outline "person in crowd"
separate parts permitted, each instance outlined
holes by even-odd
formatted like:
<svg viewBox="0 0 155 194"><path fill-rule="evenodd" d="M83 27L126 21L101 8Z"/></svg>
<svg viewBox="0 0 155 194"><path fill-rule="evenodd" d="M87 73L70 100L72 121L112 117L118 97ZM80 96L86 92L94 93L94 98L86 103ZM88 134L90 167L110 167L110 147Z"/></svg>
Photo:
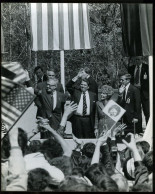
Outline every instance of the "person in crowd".
<svg viewBox="0 0 155 194"><path fill-rule="evenodd" d="M27 180L28 176L26 170L24 162L23 153L25 151L23 151L25 147L23 142L19 141L22 139L18 137L22 135L20 134L19 136L19 133L20 129L18 129L15 127L11 129L7 135L8 138L7 145L4 146L10 146L3 150L4 148L3 146L2 150L6 152L5 156L8 157L8 162L4 162L7 163L7 169L4 169L4 163L1 164L1 173L3 176L1 177L2 179L1 185L2 191L27 191ZM22 130L21 134L23 132ZM4 157L4 155L1 156ZM8 149L8 153L7 151Z"/></svg>
<svg viewBox="0 0 155 194"><path fill-rule="evenodd" d="M134 160L135 172L134 174L135 176L134 186L131 189L131 191L143 192L146 191L152 192L152 184L149 183L149 179L148 174L149 174L146 166L143 164L141 156L137 148L135 139L133 134L132 133L128 133L127 136L130 136L130 141L129 143L123 139L122 141L132 152Z"/></svg>
<svg viewBox="0 0 155 194"><path fill-rule="evenodd" d="M37 84L42 82L47 81L47 76L48 75L44 74L43 69L41 66L37 66L36 68L35 66L34 73L37 77Z"/></svg>
<svg viewBox="0 0 155 194"><path fill-rule="evenodd" d="M78 138L95 138L94 132L95 116L95 108L97 97L96 99L96 94L90 91L89 90L89 83L88 79L83 79L81 82L80 86L80 90L73 87L73 83L75 83L71 80L67 83L66 87L69 92L71 95L71 100L78 104L78 106L77 110L72 116L70 119L70 120L72 124L72 131L74 135Z"/></svg>
<svg viewBox="0 0 155 194"><path fill-rule="evenodd" d="M111 124L113 124L113 122L108 116L107 117L103 111L104 108L112 96L114 92L113 88L112 87L107 85L103 85L101 88L101 92L100 101L97 101L96 104L95 122L95 135L97 139L102 133L103 133L109 129L110 129Z"/></svg>
<svg viewBox="0 0 155 194"><path fill-rule="evenodd" d="M128 71L132 76L131 82L140 92L140 96L143 110L145 117L146 123L147 125L149 118L150 114L149 107L150 109L149 100L149 71L148 64L142 63L142 57L140 56L136 56L138 57L134 57L135 61L135 65L129 66Z"/></svg>
<svg viewBox="0 0 155 194"><path fill-rule="evenodd" d="M139 90L134 86L130 83L131 77L131 75L129 74L122 74L124 75L120 76L120 83L121 85L118 92L118 98L117 102L120 106L126 110L126 111L122 118L123 118L123 124L124 122L127 126L127 127L124 132L125 136L128 132L130 132L134 133L134 124L137 135L138 134L142 133L142 118L140 94Z"/></svg>
<svg viewBox="0 0 155 194"><path fill-rule="evenodd" d="M90 68L86 67L83 68L81 68L78 73L72 80L72 87L76 89L80 89L81 78L82 79L87 79L89 82L89 88L88 90L96 94L98 100L98 86L95 80L90 76L90 72L91 72ZM68 90L68 85L66 87ZM70 90L67 91L70 93Z"/></svg>
<svg viewBox="0 0 155 194"><path fill-rule="evenodd" d="M57 80L53 79L49 79L46 83L46 88L42 88L42 90L39 90L37 97L36 103L38 107L39 111L37 113L37 117L39 116L49 119L49 122L50 126L56 130L59 128L59 124L61 120L65 102L65 96L63 93L56 91L57 85ZM41 138L49 138L51 135L49 131L41 131Z"/></svg>

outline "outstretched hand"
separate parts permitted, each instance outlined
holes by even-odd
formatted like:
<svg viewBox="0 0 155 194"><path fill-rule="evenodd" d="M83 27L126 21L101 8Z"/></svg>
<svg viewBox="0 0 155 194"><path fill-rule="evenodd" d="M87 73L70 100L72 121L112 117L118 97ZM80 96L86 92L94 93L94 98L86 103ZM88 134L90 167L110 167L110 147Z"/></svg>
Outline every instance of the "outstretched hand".
<svg viewBox="0 0 155 194"><path fill-rule="evenodd" d="M98 138L97 143L101 145L105 143L106 142L108 137L109 137L111 130L107 130L103 135Z"/></svg>
<svg viewBox="0 0 155 194"><path fill-rule="evenodd" d="M136 148L137 150L136 141L134 137L134 134L130 133L128 133L127 136L131 136L131 139L129 143L123 139L122 140L123 143L132 151L134 151Z"/></svg>
<svg viewBox="0 0 155 194"><path fill-rule="evenodd" d="M123 130L127 127L126 124L122 123L124 124L121 124L117 127L113 129L112 130L112 137L115 137L116 135L117 134Z"/></svg>
<svg viewBox="0 0 155 194"><path fill-rule="evenodd" d="M38 125L38 127L48 127L49 125L49 120L45 118L39 117L37 117L37 122L36 122Z"/></svg>
<svg viewBox="0 0 155 194"><path fill-rule="evenodd" d="M71 115L75 110L76 112L78 105L77 107L77 103L75 103L72 101L70 102L68 103L70 104L65 104L64 109L64 114L67 116Z"/></svg>

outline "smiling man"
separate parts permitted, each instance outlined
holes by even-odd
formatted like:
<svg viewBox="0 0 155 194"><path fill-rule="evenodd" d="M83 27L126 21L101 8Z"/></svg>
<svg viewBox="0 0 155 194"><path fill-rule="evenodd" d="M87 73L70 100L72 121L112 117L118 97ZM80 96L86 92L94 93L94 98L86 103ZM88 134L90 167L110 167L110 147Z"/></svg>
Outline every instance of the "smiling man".
<svg viewBox="0 0 155 194"><path fill-rule="evenodd" d="M71 79L66 86L67 89L71 95L71 100L78 104L78 106L77 110L72 116L70 119L70 120L72 124L72 131L74 135L78 138L83 138L81 139L88 138L95 138L94 132L95 114L95 108L97 97L96 99L96 94L90 91L89 90L89 83L88 79L83 79L82 81L81 79L80 89L77 89L73 87L74 83Z"/></svg>

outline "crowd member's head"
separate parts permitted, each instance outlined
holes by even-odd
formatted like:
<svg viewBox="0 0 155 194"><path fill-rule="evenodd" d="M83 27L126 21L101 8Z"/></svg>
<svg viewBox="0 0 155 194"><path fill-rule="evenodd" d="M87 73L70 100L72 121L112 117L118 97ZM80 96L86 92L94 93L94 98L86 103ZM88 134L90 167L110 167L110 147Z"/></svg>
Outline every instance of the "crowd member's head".
<svg viewBox="0 0 155 194"><path fill-rule="evenodd" d="M48 78L48 80L53 79L55 79L55 73L54 69L50 68L48 68L46 73Z"/></svg>
<svg viewBox="0 0 155 194"><path fill-rule="evenodd" d="M50 164L50 162L53 158L62 156L63 152L61 145L55 140L53 139L49 139L45 140L42 144L40 148L40 152L44 154L45 158L49 161Z"/></svg>
<svg viewBox="0 0 155 194"><path fill-rule="evenodd" d="M86 92L89 88L89 81L87 79L83 79L81 82L80 87L82 92Z"/></svg>
<svg viewBox="0 0 155 194"><path fill-rule="evenodd" d="M97 177L103 175L107 175L108 177L108 175L105 168L102 164L94 163L96 164L93 164L86 170L85 175L92 183L92 184L96 185L97 183Z"/></svg>
<svg viewBox="0 0 155 194"><path fill-rule="evenodd" d="M149 174L153 172L153 151L151 151L147 153L146 154L143 159L143 162L146 167L147 167Z"/></svg>
<svg viewBox="0 0 155 194"><path fill-rule="evenodd" d="M68 176L70 177L66 177L64 181L61 183L60 183L58 191L67 192L76 192L74 191L81 192L85 192L98 191L102 191L97 188L93 186L88 185L83 179L73 176Z"/></svg>
<svg viewBox="0 0 155 194"><path fill-rule="evenodd" d="M130 84L131 76L130 74L123 74L125 75L121 75L120 78L120 84L122 85L126 85L124 86L128 85L129 82Z"/></svg>
<svg viewBox="0 0 155 194"><path fill-rule="evenodd" d="M34 75L35 73L38 79L42 78L44 74L43 71L42 67L40 66L36 66L38 67L35 67L34 71Z"/></svg>
<svg viewBox="0 0 155 194"><path fill-rule="evenodd" d="M128 192L129 190L129 188L127 180L121 173L116 173L111 176L111 177L116 183L118 187L120 193L121 192Z"/></svg>
<svg viewBox="0 0 155 194"><path fill-rule="evenodd" d="M39 140L32 140L28 146L26 151L26 155L27 154L38 152L40 151L41 143Z"/></svg>
<svg viewBox="0 0 155 194"><path fill-rule="evenodd" d="M136 142L137 147L138 146L141 146L144 153L145 155L148 151L149 153L150 148L150 144L146 141L142 140L144 141L140 141Z"/></svg>
<svg viewBox="0 0 155 194"><path fill-rule="evenodd" d="M48 188L50 181L50 177L49 173L45 170L41 168L36 168L36 169L29 171L28 176L27 191L44 191L47 186Z"/></svg>
<svg viewBox="0 0 155 194"><path fill-rule="evenodd" d="M84 176L84 172L82 168L80 167L74 167L72 170L72 175L75 175L79 177L83 177Z"/></svg>
<svg viewBox="0 0 155 194"><path fill-rule="evenodd" d="M101 101L105 100L109 100L114 93L114 91L112 87L107 85L103 85L101 88Z"/></svg>
<svg viewBox="0 0 155 194"><path fill-rule="evenodd" d="M90 142L89 143L85 143L81 151L82 153L82 155L84 155L88 157L88 158L92 158L95 148L95 144Z"/></svg>
<svg viewBox="0 0 155 194"><path fill-rule="evenodd" d="M2 142L1 151L1 155L3 159L5 159L9 157L10 155L10 150L11 148L10 143L9 136L8 134L3 138ZM18 129L18 141L19 145L21 148L23 155L25 154L25 151L27 147L27 135L25 131L23 129L19 128Z"/></svg>
<svg viewBox="0 0 155 194"><path fill-rule="evenodd" d="M153 191L152 184L148 183L140 183L142 184L133 185L135 186L131 187L130 191L133 192L152 192Z"/></svg>
<svg viewBox="0 0 155 194"><path fill-rule="evenodd" d="M57 80L55 79L49 79L47 82L46 89L47 93L51 94L56 90L57 84Z"/></svg>
<svg viewBox="0 0 155 194"><path fill-rule="evenodd" d="M71 159L67 157L63 156L59 156L61 157L56 157L54 158L50 161L49 162L50 164L58 168L63 172L65 176L68 176L72 174L72 166Z"/></svg>
<svg viewBox="0 0 155 194"><path fill-rule="evenodd" d="M116 183L110 176L106 175L98 175L100 176L96 176L96 182L93 184L100 188L104 190L104 192L117 192L119 191L118 187Z"/></svg>

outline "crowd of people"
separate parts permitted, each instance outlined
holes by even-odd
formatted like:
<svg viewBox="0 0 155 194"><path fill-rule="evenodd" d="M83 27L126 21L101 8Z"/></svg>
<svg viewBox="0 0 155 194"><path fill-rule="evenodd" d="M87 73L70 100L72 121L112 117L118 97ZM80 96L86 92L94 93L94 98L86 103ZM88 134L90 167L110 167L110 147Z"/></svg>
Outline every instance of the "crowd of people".
<svg viewBox="0 0 155 194"><path fill-rule="evenodd" d="M149 86L144 89L142 85L148 84L148 69L143 69L142 63L138 62L139 67L120 76L120 86L118 90L118 97L116 101L126 112L115 126L113 121L102 111L114 94L114 89L108 85L101 86L101 93L98 97L98 86L94 79L90 76L90 69L87 67L80 69L76 76L66 84L65 91L62 85L58 80L53 69L49 68L44 75L42 67L37 66L34 71L38 79L34 88L34 92L36 96L35 103L38 109L36 114L37 124L37 129L42 140L29 140L26 132L21 128L14 127L2 140L1 153L1 191L41 191L68 192L72 191L91 192L145 192L149 192L153 191L152 177L153 171L153 149L148 142L141 139L137 140L134 135L138 134L140 138L143 134L142 125L142 106L147 124L149 116L149 109L145 107L149 100L147 94ZM65 132L67 121L71 121L72 131L72 138L76 145L73 149L65 139ZM120 111L119 107L114 105L109 110L109 115L116 116ZM117 141L120 137L122 142L126 147L123 151L119 151ZM96 139L96 144L91 142L85 143L81 139ZM32 86L31 80L27 79L24 84L28 87ZM139 79L137 83L137 70ZM140 77L143 72L142 79Z"/></svg>
<svg viewBox="0 0 155 194"><path fill-rule="evenodd" d="M113 130L108 130L101 136L97 138L96 145L92 142L83 144L81 139L76 138L73 134L73 139L77 145L73 150L71 147L59 132L61 133L61 129L64 129L67 121L70 116L79 107L73 102L70 103L65 105L63 115L59 127L57 131L52 128L51 127L48 119L42 117L38 118L38 127L44 128L49 131L52 135L51 137L43 141L35 140L28 142L27 135L21 128L14 128L3 138L1 150L1 155L2 159L1 166L1 175L2 179L1 184L2 191L53 191L57 192L61 191L67 192L71 191L92 192L112 192L125 191L123 192L134 191L151 192L153 188L152 182L153 164L153 150L150 151L150 145L145 141L136 142L133 133L127 133L130 137L130 141L122 140L126 147L124 157L121 157L117 150L116 137L120 132L122 130L126 127L125 124L121 124ZM132 165L128 165L129 159Z"/></svg>

